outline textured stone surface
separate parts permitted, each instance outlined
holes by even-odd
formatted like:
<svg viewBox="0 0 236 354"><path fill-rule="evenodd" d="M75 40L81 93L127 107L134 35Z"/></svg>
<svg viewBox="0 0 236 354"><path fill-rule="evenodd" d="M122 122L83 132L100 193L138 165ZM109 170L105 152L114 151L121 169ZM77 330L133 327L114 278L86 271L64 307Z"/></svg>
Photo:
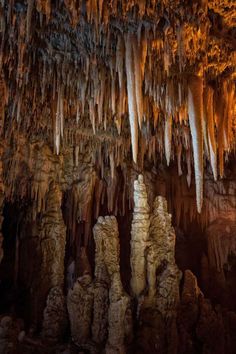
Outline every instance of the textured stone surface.
<svg viewBox="0 0 236 354"><path fill-rule="evenodd" d="M59 287L53 287L48 294L46 306L44 310L42 329L42 336L46 339L50 341L60 342L65 334L67 329L68 321L67 312L66 308L65 297L63 293L62 288L58 286Z"/></svg>
<svg viewBox="0 0 236 354"><path fill-rule="evenodd" d="M85 344L89 341L90 336L91 324L93 308L93 286L91 282L92 280L90 276L84 275L79 279L75 282L73 288L69 290L67 298L67 306L69 315L71 332L72 339L75 343L80 345Z"/></svg>
<svg viewBox="0 0 236 354"><path fill-rule="evenodd" d="M125 342L127 337L129 339L132 334L132 323L129 323L128 312L130 308L130 298L124 291L121 281L120 274L120 268L119 264L120 260L119 239L118 228L117 222L115 217L106 216L105 218L99 216L97 223L94 228L94 237L96 246L95 267L95 272L96 282L106 282L109 286L109 297L107 300L107 304L109 304L107 316L108 324L108 334L106 346L106 353L112 354L125 352ZM104 322L105 317L100 315L100 322L97 317L93 323L93 331L95 334ZM93 309L96 311L100 307L106 306L106 302L103 304L96 303L97 307Z"/></svg>
<svg viewBox="0 0 236 354"><path fill-rule="evenodd" d="M149 210L149 204L148 206L146 187L143 180L143 176L139 175L138 179L134 183L134 208L132 224L131 229L131 253L130 257L132 277L131 278L131 287L134 295L138 297L145 289L146 285L146 267L145 250L147 246L147 242L149 234L150 217Z"/></svg>
<svg viewBox="0 0 236 354"><path fill-rule="evenodd" d="M95 277L93 281L85 266L85 268L82 276L78 278L73 287L69 292L67 298L67 303L70 320L72 337L73 341L87 349L89 345L98 350L104 347L107 353L124 353L126 342L129 342L132 335L132 322L130 314L130 297L125 293L121 282L120 273L119 239L117 222L115 216L107 216L105 217L99 217L97 222L94 227L95 253Z"/></svg>
<svg viewBox="0 0 236 354"><path fill-rule="evenodd" d="M26 217L23 221L22 234L20 241L21 253L19 267L19 280L21 285L28 293L30 301L26 305L29 311L28 315L33 326L37 329L41 327L43 316L43 311L46 305L47 298L51 289L55 287L63 288L64 284L64 261L65 253L66 231L64 222L62 217L61 204L62 195L59 186L53 183L49 185L49 190L46 194L45 201L45 208L42 214L37 214L37 203L33 203L33 205L27 209ZM30 253L33 257L26 257Z"/></svg>
<svg viewBox="0 0 236 354"><path fill-rule="evenodd" d="M171 223L171 216L167 211L167 204L165 198L159 196L154 200L153 211L150 218L150 228L148 231L148 241L144 249L146 273L146 294L139 298L139 307L138 311L140 326L138 330L138 348L139 352L147 346L149 354L158 348L159 353L163 353L167 350L168 353L177 353L178 338L176 322L178 303L179 305L179 292L180 272L175 263L175 233ZM151 326L150 333L150 339L147 335L147 326ZM160 333L159 337L156 333Z"/></svg>

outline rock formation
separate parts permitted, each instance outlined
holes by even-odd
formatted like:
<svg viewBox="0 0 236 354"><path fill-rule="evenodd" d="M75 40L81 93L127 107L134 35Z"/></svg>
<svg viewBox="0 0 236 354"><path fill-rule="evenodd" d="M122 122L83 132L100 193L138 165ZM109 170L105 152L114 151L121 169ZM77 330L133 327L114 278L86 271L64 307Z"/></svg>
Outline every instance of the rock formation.
<svg viewBox="0 0 236 354"><path fill-rule="evenodd" d="M66 307L65 298L61 287L52 287L48 295L46 306L44 310L43 322L42 326L43 328L42 332L42 336L48 340L56 342L61 341L66 332L68 323Z"/></svg>
<svg viewBox="0 0 236 354"><path fill-rule="evenodd" d="M75 282L73 288L69 292L67 298L67 306L69 315L71 332L72 339L76 344L81 345L87 344L90 338L90 334L91 324L93 309L93 286L91 276L86 274Z"/></svg>
<svg viewBox="0 0 236 354"><path fill-rule="evenodd" d="M106 346L106 353L124 353L126 344L129 343L132 333L132 321L130 318L130 300L128 295L124 292L120 277L118 225L115 217L105 216L107 217L99 217L94 229L94 238L96 247L95 254L95 277L93 282L90 275L85 269L82 276L75 283L73 289L69 290L67 302L70 320L72 337L76 344L86 348L89 346L98 349Z"/></svg>
<svg viewBox="0 0 236 354"><path fill-rule="evenodd" d="M137 212L137 205L140 206L139 212L141 215L141 207L146 207L145 219L140 217L141 221L148 221L148 225L144 224L145 236L145 242L140 242L141 246L139 249L141 255L141 249L143 258L137 257L136 266L141 265L143 270L140 284L144 283L143 294L139 293L138 303L138 311L137 316L140 322L140 327L138 331L138 352L142 352L146 348L147 352L151 352L158 348L159 352L163 352L166 345L168 353L177 353L177 344L178 340L176 322L178 303L179 305L179 291L180 273L175 262L175 233L171 223L171 216L167 211L167 204L165 199L160 196L155 199L152 212L151 217L147 208L147 196L143 181L143 177L139 176L137 181L134 182L134 193L135 207L134 212ZM136 238L140 240L140 228L136 229L132 228L131 245L131 265L132 263L132 257L137 247L133 241L135 232L137 232ZM150 332L152 337L152 342L146 338L147 326L151 326ZM137 194L137 183L142 184L142 190L143 194ZM136 277L137 283L140 278L138 271L132 273L132 279ZM139 263L139 258L143 259L144 262ZM154 334L160 332L160 337ZM136 214L134 214L134 223Z"/></svg>
<svg viewBox="0 0 236 354"><path fill-rule="evenodd" d="M143 176L139 175L138 179L134 183L134 209L131 232L131 268L132 272L131 285L132 290L135 295L138 296L145 290L146 284L146 262L145 251L147 244L149 233L150 217L149 208L147 200L147 196L146 187L143 181Z"/></svg>
<svg viewBox="0 0 236 354"><path fill-rule="evenodd" d="M27 215L23 221L22 232L22 237L20 240L20 247L24 247L21 256L26 257L27 252L32 252L33 257L28 258L23 262L21 257L19 261L19 281L28 293L31 322L33 326L37 329L41 327L43 318L43 312L46 305L47 297L49 301L48 306L51 307L51 296L56 297L58 294L59 298L55 301L61 301L59 293L63 291L64 283L64 263L66 235L65 225L62 217L61 204L62 195L58 185L53 183L49 186L49 190L46 195L45 208L44 212L40 214L37 213L37 203L33 204L32 209L28 208ZM50 323L45 319L46 331L50 331ZM58 292L50 293L54 287L58 288ZM45 314L47 317L47 311L52 311L46 307ZM54 326L54 321L51 317L51 325ZM35 277L35 270L37 273L37 277Z"/></svg>
<svg viewBox="0 0 236 354"><path fill-rule="evenodd" d="M7 350L9 342L13 352L49 354L56 352L112 353L209 353L233 353L236 346L236 240L235 236L236 206L236 169L235 159L236 137L236 31L235 26L236 6L233 0L184 1L176 0L0 0L0 287L0 319L7 318L0 326L0 345ZM18 337L18 318L23 319L25 332Z"/></svg>

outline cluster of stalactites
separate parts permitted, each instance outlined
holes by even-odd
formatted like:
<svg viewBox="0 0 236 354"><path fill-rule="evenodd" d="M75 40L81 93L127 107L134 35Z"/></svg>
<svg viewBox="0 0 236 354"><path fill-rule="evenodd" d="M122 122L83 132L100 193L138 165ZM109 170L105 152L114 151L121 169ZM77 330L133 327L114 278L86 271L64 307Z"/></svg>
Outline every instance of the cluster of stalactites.
<svg viewBox="0 0 236 354"><path fill-rule="evenodd" d="M27 50L32 36L32 21L34 10L34 1L28 1L26 18L22 17L20 22L12 21L12 36L16 35L17 61L15 78L17 89L12 91L11 77L5 78L3 65L7 61L3 56L3 44L1 55L1 83L0 87L2 95L0 118L3 126L6 108L9 101L14 104L10 112L19 124L28 130L38 125L41 134L42 126L48 131L51 124L39 122L48 119L52 122L54 142L54 152L59 154L66 135L66 128L71 117L75 117L73 129L90 127L95 137L102 131L111 132L115 138L125 134L129 125L131 139L128 144L114 144L104 158L110 161L111 174L114 178L114 169L121 164L131 146L133 161L142 168L145 155L150 160L156 161L155 155L165 155L167 166L176 154L177 158L179 175L182 175L182 163L187 162L187 183L191 183L192 154L195 173L197 208L201 212L203 196L203 172L204 156L209 160L215 180L224 174L224 157L234 148L235 114L235 84L229 80L219 82L218 88L210 87L204 79L204 73L199 77L197 73L190 76L185 74L187 63L194 64L189 56L191 51L187 36L190 30L188 26L179 27L176 34L167 19L161 30L141 22L136 31L130 29L125 32L114 29L110 23L104 31L89 30L88 35L90 53L74 65L67 64L66 60L58 61L54 68L49 63L47 56L40 59L37 64L42 75L39 83L34 76L31 84L30 76L35 60L35 52L31 59ZM110 16L107 1L86 1L86 19L91 24L107 23ZM122 15L138 4L138 13L141 17L145 14L150 15L151 7L147 6L146 1L136 1L128 2L121 1ZM37 11L46 16L48 23L52 14L52 2L48 0L37 0L35 4ZM73 26L78 24L80 9L74 1L64 0L65 5L70 12ZM206 40L205 27L199 26L195 40L193 52L197 52L200 44ZM2 13L1 21L2 43L7 32L7 23ZM30 113L36 117L36 122L30 117L27 124L23 123L21 117L25 117ZM98 33L102 51L97 53L95 44ZM118 9L118 2L113 1L112 14L116 16ZM8 18L13 10L10 1ZM26 105L27 100L32 100L32 107ZM104 154L100 148L99 159L103 159L100 155ZM86 135L81 139L86 141ZM26 58L30 58L28 64Z"/></svg>
<svg viewBox="0 0 236 354"><path fill-rule="evenodd" d="M189 186L191 182L191 151L193 151L193 157L198 211L201 211L203 196L203 161L204 155L210 162L215 181L218 175L217 160L219 161L219 176L223 177L224 165L224 154L230 151L234 146L235 104L235 85L229 81L224 81L221 89L215 90L204 82L203 77L192 75L176 84L175 79L163 76L159 82L153 82L150 76L152 71L152 64L149 62L147 36L145 31L141 31L138 36L129 32L124 37L119 35L117 41L116 54L111 61L109 70L110 80L104 70L100 72L96 71L93 64L87 70L85 83L81 84L81 91L77 105L76 114L77 124L85 111L86 103L94 135L102 124L105 131L109 121L114 122L118 134L121 134L125 118L128 113L130 130L133 161L137 163L144 159L138 154L143 148L147 151L152 149L152 140L144 142L145 138L145 127L151 124L156 130L156 135L160 134L157 130L158 119L160 126L162 117L164 117L164 127L161 131L162 137L157 136L157 144L164 145L163 149L165 154L167 165L169 165L175 147L178 163L179 176L182 174L181 160L185 160L187 164L187 179ZM55 151L59 154L60 140L63 136L63 102L62 89L58 87L58 99L55 129ZM120 164L113 161L114 152L110 154L111 168ZM94 91L87 99L88 87ZM93 88L89 83L93 75ZM177 123L178 129L172 129ZM181 157L185 149L185 158ZM109 83L108 88L105 83ZM107 90L110 95L106 95ZM146 149L143 144L147 145Z"/></svg>

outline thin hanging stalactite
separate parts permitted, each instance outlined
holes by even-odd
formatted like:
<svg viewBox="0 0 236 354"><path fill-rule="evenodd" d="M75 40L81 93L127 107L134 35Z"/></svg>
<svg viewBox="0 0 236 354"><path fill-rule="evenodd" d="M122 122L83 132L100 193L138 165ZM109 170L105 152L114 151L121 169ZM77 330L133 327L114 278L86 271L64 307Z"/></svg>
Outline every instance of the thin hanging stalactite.
<svg viewBox="0 0 236 354"><path fill-rule="evenodd" d="M192 142L194 162L195 179L196 189L196 194L197 208L199 214L201 211L203 199L203 131L202 127L203 111L203 78L196 76L192 76L189 81L188 90L188 108L190 129L192 138Z"/></svg>

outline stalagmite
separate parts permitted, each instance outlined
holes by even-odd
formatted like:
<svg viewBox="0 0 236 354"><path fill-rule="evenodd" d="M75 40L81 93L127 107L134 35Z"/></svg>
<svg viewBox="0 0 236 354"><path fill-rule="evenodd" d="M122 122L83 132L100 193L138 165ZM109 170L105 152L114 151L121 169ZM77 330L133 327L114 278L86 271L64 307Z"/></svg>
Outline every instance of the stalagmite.
<svg viewBox="0 0 236 354"><path fill-rule="evenodd" d="M43 232L41 242L42 255L41 274L41 282L40 287L43 293L45 293L53 287L63 288L64 278L64 267L65 245L66 232L61 210L61 192L58 185L51 185L47 197L47 202L46 211L44 215L42 220L43 226ZM54 326L53 319L51 325ZM50 331L49 325L48 330Z"/></svg>
<svg viewBox="0 0 236 354"><path fill-rule="evenodd" d="M94 311L95 315L92 328L94 339L100 342L104 339L106 329L105 326L105 321L107 314L108 328L108 335L106 347L106 353L111 354L119 352L125 352L125 340L132 335L132 323L129 322L128 312L130 308L130 299L124 292L120 277L119 256L119 249L118 226L115 217L106 216L105 218L99 217L97 223L94 228L94 236L96 247L95 266L96 286L97 289L94 306ZM108 298L104 301L107 291L103 284L106 284L109 290L109 300ZM104 313L109 304L108 314Z"/></svg>
<svg viewBox="0 0 236 354"><path fill-rule="evenodd" d="M125 55L126 73L127 81L128 103L129 115L130 129L131 133L132 151L133 159L135 163L137 163L138 147L138 119L137 106L135 86L134 63L133 53L132 48L132 44L134 40L133 36L129 32L125 40L125 48L126 46Z"/></svg>
<svg viewBox="0 0 236 354"><path fill-rule="evenodd" d="M196 191L197 209L199 213L201 212L203 197L203 133L202 129L203 107L203 82L202 78L196 76L192 76L189 81L188 94L188 105L189 121L192 139L193 154L194 160L195 181L196 187Z"/></svg>
<svg viewBox="0 0 236 354"><path fill-rule="evenodd" d="M91 282L92 280L89 274L85 273L75 282L73 288L69 290L67 298L67 306L69 315L71 332L72 339L75 343L79 345L84 344L89 340L90 334L90 330L92 314L93 306L93 286Z"/></svg>
<svg viewBox="0 0 236 354"><path fill-rule="evenodd" d="M166 352L172 354L177 352L177 343L178 339L176 318L179 304L179 294L180 272L175 262L175 233L171 223L171 216L167 211L167 204L166 199L160 196L155 198L153 213L150 218L150 227L148 235L148 239L145 251L146 259L146 269L145 273L146 281L146 291L139 298L139 305L138 316L140 319L140 327L138 330L139 341L142 348L148 346L145 350L152 353L156 348L161 352ZM150 331L150 335L154 336L153 340L149 343L145 336L145 330ZM164 350L163 343L167 343ZM159 335L155 336L157 330Z"/></svg>
<svg viewBox="0 0 236 354"><path fill-rule="evenodd" d="M44 311L43 325L42 336L48 340L53 342L57 342L62 337L65 335L68 323L67 316L66 306L65 301L65 297L63 291L61 287L53 287L48 294L46 307Z"/></svg>
<svg viewBox="0 0 236 354"><path fill-rule="evenodd" d="M130 258L132 275L131 280L131 286L133 294L137 297L143 292L146 286L146 269L145 250L147 246L149 228L150 222L149 207L147 197L146 187L143 180L143 176L139 175L137 180L134 181L134 208L132 224L131 231L131 254Z"/></svg>
<svg viewBox="0 0 236 354"><path fill-rule="evenodd" d="M154 200L154 211L150 219L150 231L149 242L150 246L147 251L147 262L148 292L148 302L156 301L156 305L162 313L164 317L168 318L174 315L173 311L176 311L179 298L178 294L180 273L175 263L175 233L171 223L171 216L167 211L167 202L163 197L159 196ZM158 272L157 270L163 268L163 269ZM169 297L173 297L172 301Z"/></svg>

